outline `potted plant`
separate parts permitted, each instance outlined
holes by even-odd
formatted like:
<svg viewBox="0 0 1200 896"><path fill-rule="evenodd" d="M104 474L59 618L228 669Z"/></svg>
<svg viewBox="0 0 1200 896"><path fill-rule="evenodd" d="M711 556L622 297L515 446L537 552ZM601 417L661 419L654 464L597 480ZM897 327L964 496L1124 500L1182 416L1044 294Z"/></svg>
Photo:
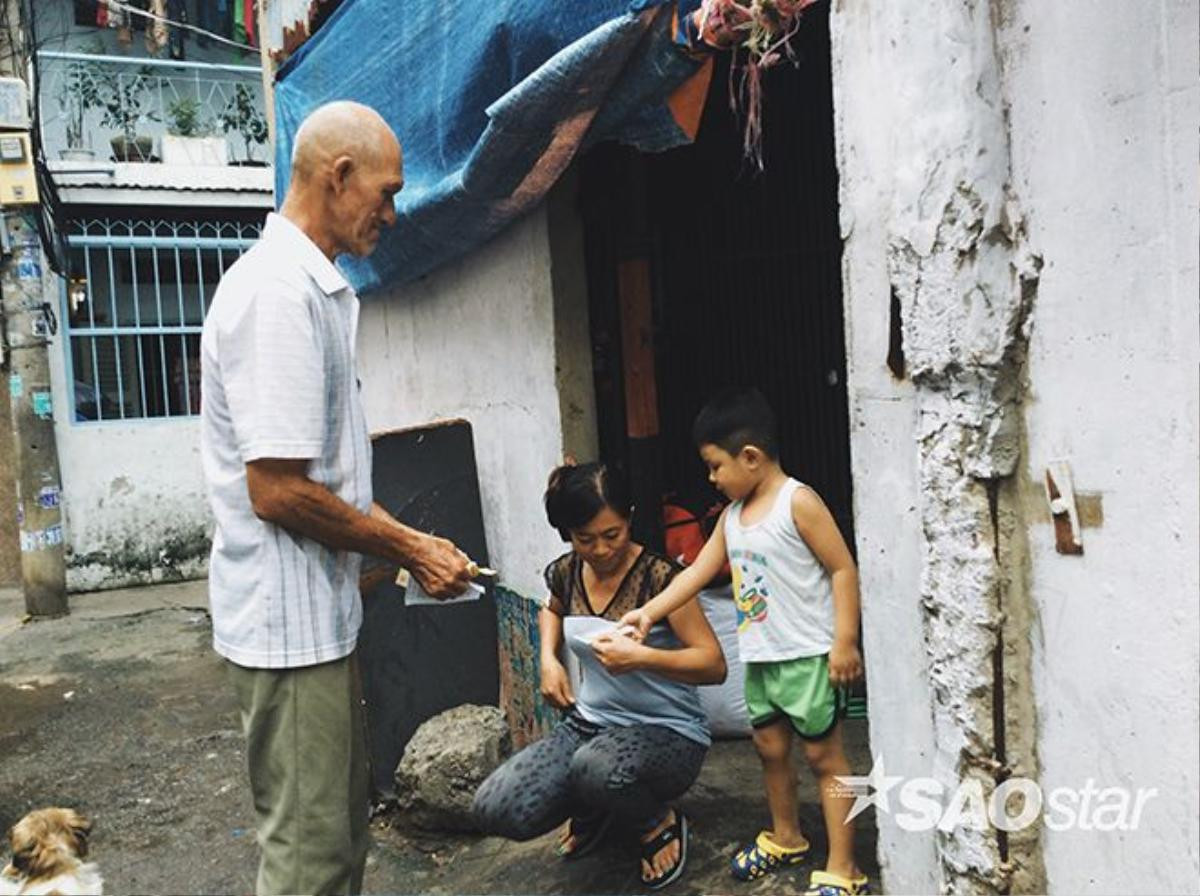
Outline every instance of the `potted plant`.
<svg viewBox="0 0 1200 896"><path fill-rule="evenodd" d="M226 133L238 133L242 136L245 149L245 158L233 164L250 165L266 165L267 163L254 158L253 146L266 144L269 134L268 125L255 96L245 84L240 83L235 86L234 92L220 113L219 119Z"/></svg>
<svg viewBox="0 0 1200 896"><path fill-rule="evenodd" d="M137 126L142 120L157 121L159 116L152 110L144 108L145 80L152 73L144 66L133 78L121 77L104 85L101 104L104 111L102 125L119 129L120 133L110 141L115 158L120 161L150 161L152 157L153 138L137 134Z"/></svg>
<svg viewBox="0 0 1200 896"><path fill-rule="evenodd" d="M99 88L100 78L96 66L89 61L76 59L70 61L63 70L63 76L56 94L56 98L65 123L66 148L60 150L61 159L72 161L88 161L94 159L94 152L90 146L90 133L86 128L87 110L103 106Z"/></svg>
<svg viewBox="0 0 1200 896"><path fill-rule="evenodd" d="M227 142L224 137L214 135L212 124L202 117L202 104L195 97L183 97L169 104L167 111L167 132L162 138L162 157L164 164L199 165L226 165L228 154Z"/></svg>

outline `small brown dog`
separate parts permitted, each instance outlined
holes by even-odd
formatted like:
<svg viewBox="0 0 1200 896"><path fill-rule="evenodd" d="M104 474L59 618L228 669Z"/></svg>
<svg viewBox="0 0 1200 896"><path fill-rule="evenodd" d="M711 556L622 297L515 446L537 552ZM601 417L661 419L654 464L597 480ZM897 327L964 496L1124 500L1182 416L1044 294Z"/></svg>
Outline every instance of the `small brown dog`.
<svg viewBox="0 0 1200 896"><path fill-rule="evenodd" d="M103 880L96 865L85 861L92 822L70 808L48 808L30 812L8 831L13 858L0 874L0 896L103 896Z"/></svg>

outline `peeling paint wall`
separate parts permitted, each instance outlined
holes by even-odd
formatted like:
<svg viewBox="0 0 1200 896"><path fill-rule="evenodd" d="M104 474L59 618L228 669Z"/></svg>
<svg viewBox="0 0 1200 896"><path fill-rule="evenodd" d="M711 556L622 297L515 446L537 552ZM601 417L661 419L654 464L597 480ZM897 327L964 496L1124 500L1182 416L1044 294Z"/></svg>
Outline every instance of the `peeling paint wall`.
<svg viewBox="0 0 1200 896"><path fill-rule="evenodd" d="M543 697L540 690L540 662L539 605L520 595L499 587L495 591L499 650L500 706L504 709L515 749L519 749L547 735L561 718L561 712Z"/></svg>
<svg viewBox="0 0 1200 896"><path fill-rule="evenodd" d="M78 592L205 577L213 527L200 469L198 423L191 420L139 421L128 424L73 425L58 416L56 427L62 482L68 590ZM61 378L61 344L57 341L51 347L52 377ZM56 415L60 409L57 397L64 394L55 383Z"/></svg>
<svg viewBox="0 0 1200 896"><path fill-rule="evenodd" d="M1009 773L1037 778L1033 730L1008 731L998 658L1007 659L1016 680L1028 680L1028 656L1003 654L1003 604L1008 596L1001 553L999 480L1014 474L1019 453L1020 374L1040 262L1025 240L1019 202L1010 189L1002 78L988 5L948 1L915 7L842 5L833 13L835 102L841 181L856 512L863 574L865 646L870 665L872 749L894 775L936 777L950 792L962 781L977 781L986 794ZM887 815L879 819L881 863L887 888L902 891L991 892L1040 889L1039 852L1027 836L1012 843L990 830L918 833L903 830ZM886 366L893 326L902 338L905 381L897 381Z"/></svg>
<svg viewBox="0 0 1200 896"><path fill-rule="evenodd" d="M887 889L902 892L1184 892L1197 888L1197 653L1196 216L1195 4L940 2L862 5L841 0L832 15L855 488L874 754L886 758L888 774L933 775L949 787L976 780L986 793L1008 776L1032 777L1044 786L1128 785L1149 768L1171 785L1154 823L1160 836L1031 828L1008 834L989 828L917 835L880 812L880 858ZM1082 559L1056 554L1040 478L1047 460L1072 458L1089 529ZM1147 596L1163 596L1166 626L1147 631Z"/></svg>
<svg viewBox="0 0 1200 896"><path fill-rule="evenodd" d="M205 493L199 453L199 419L183 418L103 423L72 423L65 369L65 340L61 328L48 347L57 445L59 455L68 591L79 592L205 577L213 525ZM61 282L54 276L46 276L45 299L57 309L61 300Z"/></svg>

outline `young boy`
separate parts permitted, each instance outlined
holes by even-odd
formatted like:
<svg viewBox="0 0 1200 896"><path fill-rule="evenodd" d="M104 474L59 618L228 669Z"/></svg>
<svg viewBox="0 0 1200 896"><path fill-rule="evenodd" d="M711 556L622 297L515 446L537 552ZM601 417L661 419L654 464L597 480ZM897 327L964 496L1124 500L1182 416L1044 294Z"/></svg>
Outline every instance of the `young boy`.
<svg viewBox="0 0 1200 896"><path fill-rule="evenodd" d="M787 476L777 459L776 417L758 390L722 392L696 418L693 434L713 484L732 501L696 561L656 597L621 620L644 634L650 626L693 598L716 575L728 557L733 573L741 657L746 669L745 696L762 765L772 825L732 858L733 877L747 881L805 860L811 847L799 829L795 771L790 759L794 731L803 741L805 755L818 783L830 850L825 870L813 872L808 896L857 896L868 892L866 878L854 863L852 823L845 820L854 798L840 794L835 776L851 774L842 746L835 689L858 678L863 670L858 644L859 598L856 566L829 510L814 491Z"/></svg>

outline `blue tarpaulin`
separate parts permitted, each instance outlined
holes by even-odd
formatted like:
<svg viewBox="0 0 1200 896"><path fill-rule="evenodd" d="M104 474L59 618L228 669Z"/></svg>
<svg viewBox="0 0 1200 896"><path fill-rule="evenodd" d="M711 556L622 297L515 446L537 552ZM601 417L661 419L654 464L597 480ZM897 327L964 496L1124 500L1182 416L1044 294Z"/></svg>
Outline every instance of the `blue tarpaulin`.
<svg viewBox="0 0 1200 896"><path fill-rule="evenodd" d="M405 0L348 0L279 72L276 93L276 195L283 197L289 177L292 139L304 117L323 102L348 98L375 107L396 131L404 149L405 187L397 198L398 224L384 234L370 259L340 259L345 273L360 292L409 281L475 248L541 200L581 147L612 138L654 152L691 141L699 116L708 69L688 47L679 22L700 0Z"/></svg>

